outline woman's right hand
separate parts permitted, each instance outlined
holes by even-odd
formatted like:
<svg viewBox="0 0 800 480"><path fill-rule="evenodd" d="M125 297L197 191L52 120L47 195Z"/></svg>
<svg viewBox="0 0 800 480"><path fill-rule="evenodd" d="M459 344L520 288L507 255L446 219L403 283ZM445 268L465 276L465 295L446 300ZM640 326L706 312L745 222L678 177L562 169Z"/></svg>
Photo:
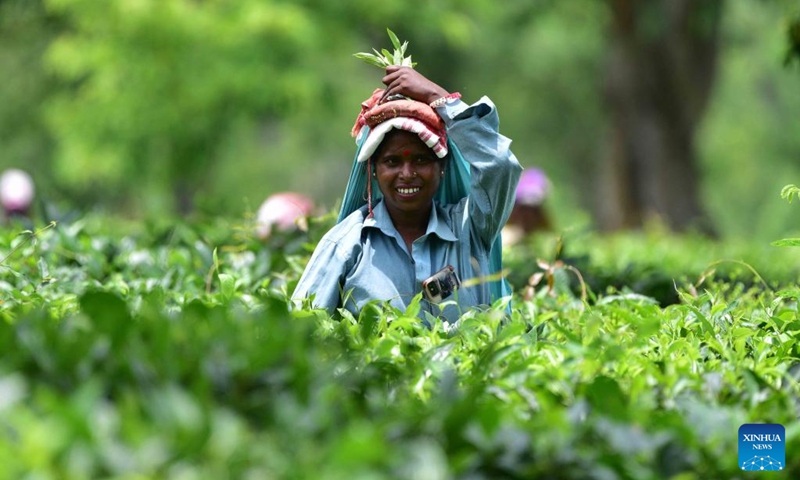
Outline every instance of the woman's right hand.
<svg viewBox="0 0 800 480"><path fill-rule="evenodd" d="M404 66L388 66L386 69L386 74L381 81L386 85L386 89L379 102L380 103L392 95L399 94L424 103L428 104L444 96L449 95L447 91L412 68Z"/></svg>

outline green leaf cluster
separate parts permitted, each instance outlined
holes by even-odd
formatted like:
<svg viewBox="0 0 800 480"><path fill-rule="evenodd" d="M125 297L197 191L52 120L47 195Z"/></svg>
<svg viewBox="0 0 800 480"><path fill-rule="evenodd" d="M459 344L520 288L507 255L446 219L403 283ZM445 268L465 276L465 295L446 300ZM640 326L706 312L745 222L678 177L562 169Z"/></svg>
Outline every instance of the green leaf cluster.
<svg viewBox="0 0 800 480"><path fill-rule="evenodd" d="M380 68L385 68L389 66L404 66L413 67L417 64L411 60L411 56L406 57L405 54L408 44L407 40L401 44L398 38L394 32L387 28L387 32L394 47L393 52L389 52L386 48L380 51L373 49L374 54L362 52L354 54L353 56Z"/></svg>
<svg viewBox="0 0 800 480"><path fill-rule="evenodd" d="M740 283L749 287L775 289L796 283L800 277L800 251L775 248L778 243L744 241L740 239L722 242L699 235L686 234L682 235L671 234L664 225L653 223L642 231L611 234L599 234L590 230L577 229L562 233L540 233L530 237L520 244L504 250L504 264L509 270L508 278L515 290L522 290L532 283L532 276L546 273L537 264L541 261L552 264L561 262L565 267L555 269L554 293L568 292L575 296L580 295L581 287L579 277L567 271L566 266L577 269L591 295L625 294L632 293L645 295L656 300L662 307L680 302L677 286L700 285L705 277L721 282Z"/></svg>
<svg viewBox="0 0 800 480"><path fill-rule="evenodd" d="M786 199L790 204L796 195L800 199L800 189L795 185L791 184L785 186L781 191L781 198ZM786 238L772 242L772 245L777 246L800 246L800 238Z"/></svg>

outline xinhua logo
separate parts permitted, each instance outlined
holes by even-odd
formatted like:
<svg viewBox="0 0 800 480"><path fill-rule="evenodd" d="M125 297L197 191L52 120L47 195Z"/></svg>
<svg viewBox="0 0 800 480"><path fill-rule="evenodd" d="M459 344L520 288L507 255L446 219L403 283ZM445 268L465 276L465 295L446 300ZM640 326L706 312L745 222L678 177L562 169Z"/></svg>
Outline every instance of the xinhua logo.
<svg viewBox="0 0 800 480"><path fill-rule="evenodd" d="M744 424L739 428L738 453L739 468L746 471L776 471L783 470L786 464L785 457L785 428L779 424Z"/></svg>

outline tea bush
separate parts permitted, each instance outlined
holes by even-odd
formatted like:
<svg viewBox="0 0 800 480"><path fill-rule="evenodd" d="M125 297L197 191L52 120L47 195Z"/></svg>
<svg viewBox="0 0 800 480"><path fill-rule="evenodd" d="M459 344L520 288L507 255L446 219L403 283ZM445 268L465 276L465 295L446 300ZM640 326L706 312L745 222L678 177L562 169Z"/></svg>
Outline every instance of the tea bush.
<svg viewBox="0 0 800 480"><path fill-rule="evenodd" d="M331 219L322 219L307 233L257 244L244 227L224 222L124 225L89 215L78 222L21 234L10 228L1 237L0 314L0 479L253 479L276 478L343 479L417 478L422 479L675 479L746 478L737 465L737 430L742 423L780 423L786 426L789 447L800 441L798 394L798 289L788 266L781 274L753 280L752 269L717 276L704 265L687 269L702 250L676 239L677 250L668 250L666 239L598 238L582 246L586 266L611 278L620 273L605 249L618 241L632 266L625 281L640 271L660 272L671 279L676 300L668 304L630 288L590 289L584 301L568 286L520 288L508 316L503 303L465 313L456 325L421 326L413 304L406 313L375 302L357 317L292 306L287 298L314 244ZM783 478L799 478L800 458L788 447ZM529 266L515 261L537 252L510 251L511 273ZM673 256L649 256L646 252L661 248ZM564 270L551 272L563 281Z"/></svg>

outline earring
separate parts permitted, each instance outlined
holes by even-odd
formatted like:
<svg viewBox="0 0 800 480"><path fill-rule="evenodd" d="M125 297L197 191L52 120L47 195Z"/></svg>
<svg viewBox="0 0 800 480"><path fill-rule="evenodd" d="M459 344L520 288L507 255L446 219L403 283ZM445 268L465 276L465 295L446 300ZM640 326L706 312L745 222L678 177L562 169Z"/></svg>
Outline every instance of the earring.
<svg viewBox="0 0 800 480"><path fill-rule="evenodd" d="M376 178L376 174L377 173L373 172L372 175L375 179Z"/></svg>
<svg viewBox="0 0 800 480"><path fill-rule="evenodd" d="M440 173L440 177L441 176L443 177L445 172L444 171L443 169Z"/></svg>

